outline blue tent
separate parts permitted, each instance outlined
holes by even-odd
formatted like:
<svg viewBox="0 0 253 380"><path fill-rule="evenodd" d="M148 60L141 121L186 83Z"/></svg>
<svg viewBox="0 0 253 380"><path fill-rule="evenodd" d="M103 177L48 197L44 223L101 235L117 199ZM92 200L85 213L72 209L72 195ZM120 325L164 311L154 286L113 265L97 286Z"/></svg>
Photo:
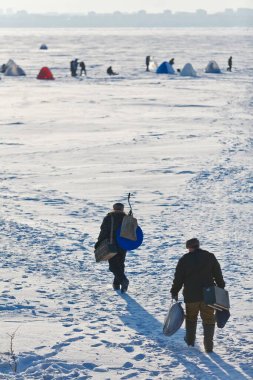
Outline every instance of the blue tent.
<svg viewBox="0 0 253 380"><path fill-rule="evenodd" d="M206 73L212 73L217 74L221 73L221 71L217 63L215 62L217 61L210 61L207 66L205 70Z"/></svg>
<svg viewBox="0 0 253 380"><path fill-rule="evenodd" d="M48 48L46 44L42 44L40 47L41 50L47 50Z"/></svg>
<svg viewBox="0 0 253 380"><path fill-rule="evenodd" d="M175 72L172 66L169 62L164 61L157 69L156 72L158 74L175 74Z"/></svg>

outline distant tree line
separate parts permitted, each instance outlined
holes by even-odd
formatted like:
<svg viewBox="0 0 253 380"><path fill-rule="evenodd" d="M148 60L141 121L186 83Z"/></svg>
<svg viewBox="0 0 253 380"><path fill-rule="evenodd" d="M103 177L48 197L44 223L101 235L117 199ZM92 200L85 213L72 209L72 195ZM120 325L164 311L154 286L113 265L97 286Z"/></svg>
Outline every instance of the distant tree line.
<svg viewBox="0 0 253 380"><path fill-rule="evenodd" d="M67 14L49 13L41 14L29 13L23 11L4 13L0 11L0 27L64 27L80 27L78 28L87 27L249 27L253 26L253 9L240 8L235 11L232 9L227 9L222 12L212 14L208 14L205 10L200 9L194 12L179 12L173 13L169 10L166 10L162 13L148 13L144 10L134 13L127 13L115 12L111 14L100 14L93 12L86 14Z"/></svg>

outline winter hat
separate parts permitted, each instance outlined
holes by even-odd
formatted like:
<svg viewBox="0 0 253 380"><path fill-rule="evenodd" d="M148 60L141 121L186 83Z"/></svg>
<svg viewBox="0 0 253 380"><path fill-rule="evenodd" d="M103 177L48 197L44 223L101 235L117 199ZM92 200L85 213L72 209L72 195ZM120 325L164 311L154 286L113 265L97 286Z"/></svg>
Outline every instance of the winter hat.
<svg viewBox="0 0 253 380"><path fill-rule="evenodd" d="M195 249L199 248L200 244L199 240L197 238L193 238L187 241L186 242L186 248L191 248Z"/></svg>
<svg viewBox="0 0 253 380"><path fill-rule="evenodd" d="M113 210L118 211L124 211L124 205L121 203L115 203L113 206Z"/></svg>

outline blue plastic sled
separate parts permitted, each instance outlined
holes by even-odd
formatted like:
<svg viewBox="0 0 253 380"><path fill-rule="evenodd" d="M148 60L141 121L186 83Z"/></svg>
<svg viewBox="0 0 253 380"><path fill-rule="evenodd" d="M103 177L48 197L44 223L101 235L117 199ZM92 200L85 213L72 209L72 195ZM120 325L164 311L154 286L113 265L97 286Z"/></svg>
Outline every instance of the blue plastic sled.
<svg viewBox="0 0 253 380"><path fill-rule="evenodd" d="M135 241L121 237L120 234L120 232L121 228L118 229L116 233L116 237L118 245L123 249L127 251L133 250L137 248L142 244L143 240L143 233L142 229L138 226L136 230L137 240Z"/></svg>
<svg viewBox="0 0 253 380"><path fill-rule="evenodd" d="M163 334L167 336L172 336L182 325L185 317L184 314L184 310L181 304L181 302L177 302L172 304L165 318L163 329Z"/></svg>

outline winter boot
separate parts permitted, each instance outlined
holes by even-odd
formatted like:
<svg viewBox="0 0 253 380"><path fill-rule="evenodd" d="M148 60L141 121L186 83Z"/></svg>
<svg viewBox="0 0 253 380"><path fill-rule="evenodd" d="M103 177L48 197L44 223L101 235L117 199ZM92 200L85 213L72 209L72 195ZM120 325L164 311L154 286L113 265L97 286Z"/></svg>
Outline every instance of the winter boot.
<svg viewBox="0 0 253 380"><path fill-rule="evenodd" d="M192 321L186 320L185 323L186 330L186 334L184 338L185 341L188 346L194 346L196 335L197 321Z"/></svg>
<svg viewBox="0 0 253 380"><path fill-rule="evenodd" d="M119 290L120 288L120 284L118 284L114 282L113 283L113 289L115 290Z"/></svg>
<svg viewBox="0 0 253 380"><path fill-rule="evenodd" d="M122 281L121 288L121 293L123 293L127 292L129 283L129 281L126 277L126 279Z"/></svg>
<svg viewBox="0 0 253 380"><path fill-rule="evenodd" d="M213 351L213 338L214 334L215 326L214 324L203 324L204 334L204 347L206 352L209 353Z"/></svg>
<svg viewBox="0 0 253 380"><path fill-rule="evenodd" d="M113 289L115 290L119 290L120 288L120 283L116 277L114 277L114 280L112 286L113 284Z"/></svg>

